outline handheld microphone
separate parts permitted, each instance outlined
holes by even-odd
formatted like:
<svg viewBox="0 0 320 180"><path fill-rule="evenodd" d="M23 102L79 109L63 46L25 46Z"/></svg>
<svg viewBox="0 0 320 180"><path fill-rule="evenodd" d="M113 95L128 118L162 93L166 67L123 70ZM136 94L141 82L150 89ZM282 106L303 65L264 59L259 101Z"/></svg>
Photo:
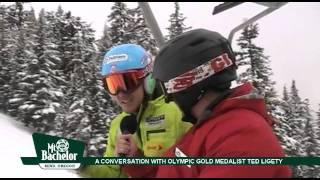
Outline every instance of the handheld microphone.
<svg viewBox="0 0 320 180"><path fill-rule="evenodd" d="M134 134L136 132L137 128L137 123L136 116L132 114L128 116L125 116L122 120L120 124L120 129L122 134ZM118 155L121 157L125 157L127 155L122 153Z"/></svg>

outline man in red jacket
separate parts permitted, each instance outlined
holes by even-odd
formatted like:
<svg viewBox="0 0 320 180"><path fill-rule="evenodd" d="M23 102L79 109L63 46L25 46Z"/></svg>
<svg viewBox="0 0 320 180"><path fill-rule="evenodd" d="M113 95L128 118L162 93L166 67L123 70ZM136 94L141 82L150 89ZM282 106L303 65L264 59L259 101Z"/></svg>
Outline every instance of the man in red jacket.
<svg viewBox="0 0 320 180"><path fill-rule="evenodd" d="M231 89L231 82L236 79L236 71L235 56L228 41L218 33L202 29L197 29L185 33L168 42L161 50L155 60L153 76L162 83L163 90L167 98L175 101L183 112L185 116L184 120L192 122L194 126L187 134L163 155L170 157L184 156L191 157L283 157L284 153L271 127L272 122L267 113L263 97L259 95L249 82ZM284 177L291 177L291 171L288 166L238 165L211 165L202 165L192 166L182 165L176 166L166 165L158 166L123 166L124 172L133 177L267 177L271 178ZM120 143L119 146L130 149L129 157L140 155L131 143ZM124 138L130 139L130 134Z"/></svg>

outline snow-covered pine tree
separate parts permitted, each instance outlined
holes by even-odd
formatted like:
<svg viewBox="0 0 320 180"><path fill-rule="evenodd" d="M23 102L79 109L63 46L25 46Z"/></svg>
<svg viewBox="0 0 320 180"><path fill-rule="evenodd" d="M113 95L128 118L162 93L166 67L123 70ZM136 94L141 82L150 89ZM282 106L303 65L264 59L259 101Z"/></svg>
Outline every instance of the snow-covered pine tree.
<svg viewBox="0 0 320 180"><path fill-rule="evenodd" d="M18 105L22 103L23 99L15 96L13 92L16 86L15 79L18 69L20 66L16 59L16 53L18 50L17 37L19 33L18 27L16 23L16 19L17 19L15 14L16 8L15 4L7 6L1 6L1 18L2 22L0 26L2 27L1 32L1 64L2 62L1 78L4 82L4 86L0 88L2 90L4 98L3 106L6 113L10 114L12 116L17 116L17 109Z"/></svg>
<svg viewBox="0 0 320 180"><path fill-rule="evenodd" d="M102 156L105 150L107 140L107 136L109 129L110 125L109 121L115 117L119 112L116 105L111 101L110 97L107 93L102 84L100 72L100 66L102 59L96 57L96 61L93 61L91 65L91 72L94 76L91 82L89 98L88 104L92 107L88 111L90 115L90 124L91 126L90 139L87 143L88 147L88 155L93 156Z"/></svg>
<svg viewBox="0 0 320 180"><path fill-rule="evenodd" d="M29 66L28 71L30 75L24 79L33 85L33 90L28 100L25 104L29 106L36 106L35 110L25 109L26 114L24 119L30 119L36 131L45 132L53 130L55 125L54 120L57 114L57 110L61 105L63 94L62 90L67 86L59 76L61 72L59 73L58 67L61 62L60 58L58 56L57 45L53 43L56 41L53 39L54 35L53 29L54 25L53 26L54 22L52 18L52 13L47 13L43 10L41 10L39 16L38 24L35 34L36 34L35 39L33 43L35 45L34 50L37 60L33 61Z"/></svg>
<svg viewBox="0 0 320 180"><path fill-rule="evenodd" d="M8 7L3 5L0 5L0 95L1 93L0 100L0 111L7 111L7 103L9 99L8 98L9 93L11 90L10 84L9 84L11 77L9 72L11 69L12 62L8 61L10 60L10 54L13 54L13 48L9 48L13 45L14 41L11 34L11 29L12 25L9 23L8 18Z"/></svg>
<svg viewBox="0 0 320 180"><path fill-rule="evenodd" d="M305 119L301 118L303 117L303 107L301 106L302 102L301 98L298 93L298 90L295 83L295 80L293 80L291 86L291 90L289 96L290 97L289 99L291 110L291 116L288 123L292 128L293 130L291 136L297 140L298 142L302 142L302 135L303 135L306 122ZM301 150L297 152L298 154L296 155L304 155L304 154L303 150Z"/></svg>
<svg viewBox="0 0 320 180"><path fill-rule="evenodd" d="M12 77L9 82L10 84L11 90L8 96L9 100L7 105L9 114L13 116L18 116L18 119L28 125L30 121L24 118L21 108L34 109L34 106L29 106L25 104L29 97L32 91L32 87L25 81L28 76L28 72L29 64L37 60L33 50L34 50L34 45L33 43L35 35L35 28L36 24L35 19L31 17L34 16L33 11L25 10L22 2L17 2L13 5L10 5L9 12L8 11L9 19L11 23L11 33L13 44L12 42L11 51L15 53L10 57L11 61L12 73L8 73Z"/></svg>
<svg viewBox="0 0 320 180"><path fill-rule="evenodd" d="M111 13L108 17L108 21L110 24L110 33L111 41L113 46L116 45L126 43L131 43L130 39L135 39L131 37L134 35L127 32L131 31L129 30L130 26L130 22L132 22L132 18L128 13L128 9L125 3L121 2L114 2L113 6L111 8Z"/></svg>
<svg viewBox="0 0 320 180"><path fill-rule="evenodd" d="M131 17L130 20L133 22L130 22L130 26L131 26L128 31L129 34L131 34L133 39L129 39L131 40L131 42L141 45L143 47L152 54L155 56L158 50L156 46L156 42L152 34L150 29L147 25L143 15L142 11L139 5L137 8L130 9L129 11L128 11Z"/></svg>
<svg viewBox="0 0 320 180"><path fill-rule="evenodd" d="M304 132L303 137L303 141L302 143L305 147L306 152L306 156L310 157L316 157L317 155L317 138L316 131L320 129L317 125L317 121L312 117L311 113L310 104L308 99L305 99L302 103L302 115L305 120L306 118L306 123ZM303 172L303 177L308 177L310 178L315 177L319 177L319 174L316 172L319 167L314 165L312 166L302 166Z"/></svg>
<svg viewBox="0 0 320 180"><path fill-rule="evenodd" d="M316 131L316 141L317 139L316 148L317 146L316 152L317 156L320 156L320 103L319 105L319 109L316 113L316 121L317 123L316 128L317 126ZM319 173L320 175L320 172Z"/></svg>
<svg viewBox="0 0 320 180"><path fill-rule="evenodd" d="M287 119L291 117L292 110L290 108L289 99L290 101L288 91L286 86L284 86L283 91L283 96L282 101L283 99L282 107L284 111L284 117L287 117Z"/></svg>
<svg viewBox="0 0 320 180"><path fill-rule="evenodd" d="M94 39L92 39L91 34L83 34L82 30L84 26L82 23L80 18L72 16L70 12L64 13L61 7L56 14L56 19L59 29L56 31L61 32L58 37L60 41L58 50L60 51L62 62L61 70L63 70L64 80L68 83L64 93L65 94L64 101L67 105L66 113L64 118L59 117L58 119L64 122L57 122L58 125L64 127L63 132L63 137L74 138L83 140L87 139L88 133L79 133L80 130L86 129L90 132L89 118L87 113L84 109L87 104L86 103L88 97L86 93L89 89L85 84L92 79L92 74L85 68L90 68L88 64L91 60L94 53L93 44ZM85 42L89 41L89 43Z"/></svg>
<svg viewBox="0 0 320 180"><path fill-rule="evenodd" d="M319 109L316 113L316 124L315 128L316 136L316 141L315 139L316 145L315 143L316 149L315 147L316 156L319 157L320 155L320 103L319 105ZM320 166L318 165L314 167L316 168L315 169L314 174L316 176L312 176L315 177L320 178Z"/></svg>
<svg viewBox="0 0 320 180"><path fill-rule="evenodd" d="M16 10L18 12L16 4L5 6L7 5L0 5L0 67L0 91L1 95L0 102L0 109L14 116L18 115L17 114L17 107L20 102L21 104L21 98L15 98L13 93L14 79L17 73L17 69L19 66L15 58L16 54L18 50L17 41L18 31Z"/></svg>
<svg viewBox="0 0 320 180"><path fill-rule="evenodd" d="M67 118L67 121L73 121L79 123L78 128L76 131L76 138L85 142L88 142L91 138L92 125L91 125L94 120L92 111L94 104L91 103L91 94L95 88L95 78L94 76L96 72L92 72L95 70L93 62L92 62L95 56L95 51L93 45L94 39L93 30L83 22L81 21L79 17L75 17L73 21L73 25L77 25L73 28L77 29L74 40L73 44L74 46L73 53L74 57L70 63L72 63L73 68L71 76L71 93L66 94L69 96L72 96L73 101L71 101L72 105L76 104L78 105L77 109L70 108L69 111L71 114L75 115L75 118Z"/></svg>
<svg viewBox="0 0 320 180"><path fill-rule="evenodd" d="M281 101L280 99L280 104L275 107L274 116L275 122L274 129L277 136L280 141L281 145L285 152L286 156L290 156L295 153L294 152L294 148L297 143L295 139L291 138L290 134L292 131L291 127L288 125L288 121L291 113L289 102L289 98L286 86L284 86L283 91L283 97Z"/></svg>
<svg viewBox="0 0 320 180"><path fill-rule="evenodd" d="M178 2L174 2L174 12L170 15L170 19L169 20L170 24L168 28L167 29L169 33L166 39L169 40L173 38L178 35L179 35L188 30L192 28L191 26L189 27L186 26L184 22L185 22L186 17L184 17L183 13L180 12L180 6Z"/></svg>
<svg viewBox="0 0 320 180"><path fill-rule="evenodd" d="M77 100L80 101L84 97L78 98L80 96L77 92L82 90L74 88L74 84L78 83L73 81L73 75L75 66L81 63L81 53L78 48L79 38L78 38L80 26L74 21L75 19L71 14L71 12L65 12L60 5L57 11L53 15L52 20L54 28L54 36L52 37L54 40L54 44L57 45L58 54L57 59L61 60L58 66L59 72L61 72L59 75L63 82L65 82L65 88L61 90L64 94L61 107L66 109L58 110L60 114L56 117L55 121L57 134L60 134L64 137L72 138L76 138L77 134L77 130L81 120L73 117L72 115L70 119L70 114L78 108L74 109ZM87 118L84 116L78 116L80 117ZM60 130L59 127L64 127ZM80 104L81 108L82 106L81 102Z"/></svg>
<svg viewBox="0 0 320 180"><path fill-rule="evenodd" d="M320 155L320 103L319 105L319 109L316 113L316 124L314 128L316 134L315 139L315 152L317 157L319 157ZM320 165L316 165L312 175L311 176L316 178L320 178Z"/></svg>
<svg viewBox="0 0 320 180"><path fill-rule="evenodd" d="M291 137L296 140L297 144L296 143L294 151L292 155L293 156L307 156L305 140L305 130L307 122L307 120L305 117L306 112L305 112L301 98L298 93L298 90L295 83L295 80L293 80L291 86L291 90L289 94L289 102L291 109L291 116L288 122L288 125L292 128ZM297 166L293 167L293 173L294 177L303 177L305 169L305 167L303 166Z"/></svg>
<svg viewBox="0 0 320 180"><path fill-rule="evenodd" d="M268 110L268 112L274 114L275 108L279 103L276 92L274 87L275 83L271 78L272 74L272 70L270 66L270 62L269 57L264 55L264 49L256 45L253 41L258 37L259 33L258 24L251 24L242 31L241 35L238 40L238 46L241 48L239 52L237 52L237 63L239 67L239 77L237 81L239 83L246 81L252 82L253 86L258 89L258 92L263 95L264 95Z"/></svg>
<svg viewBox="0 0 320 180"><path fill-rule="evenodd" d="M110 96L106 92L102 84L100 72L101 63L103 59L98 54L92 52L88 52L86 47L93 47L94 36L93 32L90 27L83 23L81 31L82 35L82 51L88 53L84 53L91 56L89 57L84 55L83 59L88 59L88 66L82 67L82 71L85 71L92 76L86 75L82 78L89 77L86 84L85 83L83 88L87 90L87 96L88 100L87 105L85 109L88 114L91 128L90 134L90 138L87 142L89 149L88 155L95 156L102 156L105 150L106 143L107 139L106 135L109 129L109 125L106 120L113 118L119 112L111 100Z"/></svg>
<svg viewBox="0 0 320 180"><path fill-rule="evenodd" d="M24 2L15 2L15 3L10 5L6 7L7 9L7 14L8 12L6 19L7 17L7 21L12 25L10 26L15 26L19 28L22 26L24 19L24 12L23 14L24 8Z"/></svg>
<svg viewBox="0 0 320 180"><path fill-rule="evenodd" d="M104 26L103 33L102 37L98 40L97 40L98 52L99 60L102 60L104 56L107 51L112 45L111 36L110 38L109 31L109 27L106 23Z"/></svg>
<svg viewBox="0 0 320 180"><path fill-rule="evenodd" d="M38 26L33 9L29 10L31 11L23 10L22 18L18 18L23 21L19 23L20 28L19 31L19 38L18 45L21 52L17 56L19 62L22 66L21 73L16 74L16 77L18 84L15 95L19 94L23 101L19 106L18 116L18 120L24 122L26 126L34 127L35 124L40 124L33 118L34 112L38 110L40 103L36 101L37 95L36 91L43 83L39 77L38 71L40 70L38 57L35 52L36 47L37 29ZM23 8L22 4L19 8Z"/></svg>
<svg viewBox="0 0 320 180"><path fill-rule="evenodd" d="M310 106L309 99L305 99L302 103L301 105L302 105L303 118L307 119L306 120L305 132L305 136L304 143L305 143L307 156L316 156L316 130L320 127L317 127L317 121L312 117L311 112Z"/></svg>
<svg viewBox="0 0 320 180"><path fill-rule="evenodd" d="M26 2L15 2L15 11L16 23L19 26L17 27L22 27L23 25L24 19L25 21L24 15L25 17L24 8L24 3Z"/></svg>

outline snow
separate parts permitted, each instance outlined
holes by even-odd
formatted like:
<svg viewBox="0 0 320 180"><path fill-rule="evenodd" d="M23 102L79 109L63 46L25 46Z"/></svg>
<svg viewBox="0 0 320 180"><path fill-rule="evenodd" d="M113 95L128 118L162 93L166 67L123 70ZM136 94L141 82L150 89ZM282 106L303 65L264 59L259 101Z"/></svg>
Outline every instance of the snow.
<svg viewBox="0 0 320 180"><path fill-rule="evenodd" d="M85 112L81 109L77 109L72 112L74 113L83 113Z"/></svg>
<svg viewBox="0 0 320 180"><path fill-rule="evenodd" d="M51 107L55 107L59 108L61 105L62 104L56 103L51 103L50 105ZM61 96L61 98L63 94L61 93L62 94ZM56 96L58 94L57 92Z"/></svg>
<svg viewBox="0 0 320 180"><path fill-rule="evenodd" d="M38 119L42 117L39 115L33 115L32 118L34 119Z"/></svg>
<svg viewBox="0 0 320 180"><path fill-rule="evenodd" d="M44 70L39 70L40 73L45 75L49 75L49 72Z"/></svg>
<svg viewBox="0 0 320 180"><path fill-rule="evenodd" d="M42 114L46 114L55 113L55 111L54 107L48 107L50 108L46 108L42 110L41 111Z"/></svg>
<svg viewBox="0 0 320 180"><path fill-rule="evenodd" d="M21 105L19 108L19 110L30 109L36 108L35 107L35 105L31 104L33 105L26 104L25 105Z"/></svg>
<svg viewBox="0 0 320 180"><path fill-rule="evenodd" d="M298 144L298 141L293 138L287 136L286 139L288 141L288 145L290 145L294 147L295 147L296 144Z"/></svg>
<svg viewBox="0 0 320 180"><path fill-rule="evenodd" d="M13 103L18 102L24 99L22 98L12 98L14 99L10 99L9 102L9 103Z"/></svg>
<svg viewBox="0 0 320 180"><path fill-rule="evenodd" d="M0 174L0 178L26 177L31 178L31 177L38 178L59 178L57 177L75 178L79 177L74 171L64 170L46 170L42 169L37 165L23 165L20 157L35 157L36 155L32 138L32 133L20 124L14 120L7 116L0 113L0 125L1 129L0 132L1 146L0 153L1 159L0 168L1 172Z"/></svg>

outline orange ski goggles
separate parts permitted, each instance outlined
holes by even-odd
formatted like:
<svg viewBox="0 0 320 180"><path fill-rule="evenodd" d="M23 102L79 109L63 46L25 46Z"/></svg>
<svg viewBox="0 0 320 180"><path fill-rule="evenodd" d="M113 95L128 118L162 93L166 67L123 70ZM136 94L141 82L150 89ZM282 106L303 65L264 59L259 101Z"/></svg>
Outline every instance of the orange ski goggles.
<svg viewBox="0 0 320 180"><path fill-rule="evenodd" d="M125 93L130 93L137 89L137 87L139 87L143 81L142 80L145 75L145 71L142 69L143 70L138 70L121 73L117 73L109 75L103 78L103 84L104 88L108 91L108 93L112 95L116 95L121 91Z"/></svg>

